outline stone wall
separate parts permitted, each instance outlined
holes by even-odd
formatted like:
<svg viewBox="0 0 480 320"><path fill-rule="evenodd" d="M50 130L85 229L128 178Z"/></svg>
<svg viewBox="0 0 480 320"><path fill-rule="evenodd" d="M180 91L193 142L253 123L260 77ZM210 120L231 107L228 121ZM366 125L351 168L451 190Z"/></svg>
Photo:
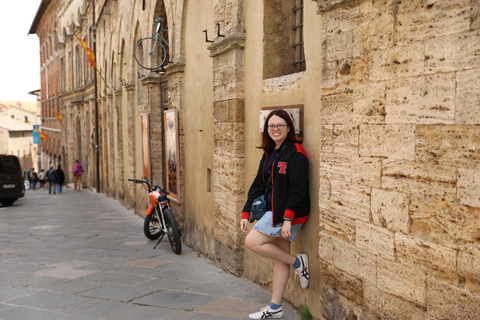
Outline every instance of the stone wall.
<svg viewBox="0 0 480 320"><path fill-rule="evenodd" d="M214 1L216 22L228 26L230 31L223 37L217 37L214 42L209 48L213 62L213 105L214 147L213 154L214 164L213 173L214 177L213 181L215 205L215 231L214 235L215 247L215 258L218 264L233 274L240 275L243 270L243 236L239 228L240 216L244 202L244 167L245 159L244 106L244 62L245 32L236 32L242 29L244 0L236 0L233 6L235 12L226 9L224 1Z"/></svg>
<svg viewBox="0 0 480 320"><path fill-rule="evenodd" d="M322 38L322 142L320 154L320 227L319 256L324 285L322 289L322 316L327 319L478 319L480 308L480 123L479 101L480 75L478 1L341 1L317 0L323 26L319 33Z"/></svg>

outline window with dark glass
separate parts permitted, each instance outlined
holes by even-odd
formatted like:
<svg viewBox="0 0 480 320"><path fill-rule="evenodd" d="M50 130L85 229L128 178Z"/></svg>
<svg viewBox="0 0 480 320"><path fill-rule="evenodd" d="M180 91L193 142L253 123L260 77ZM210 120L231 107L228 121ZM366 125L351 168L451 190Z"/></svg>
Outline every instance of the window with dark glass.
<svg viewBox="0 0 480 320"><path fill-rule="evenodd" d="M293 10L294 16L294 24L293 28L294 38L293 44L294 54L294 59L293 63L297 72L305 71L305 60L304 51L303 28L303 0L295 0L295 5Z"/></svg>
<svg viewBox="0 0 480 320"><path fill-rule="evenodd" d="M80 49L78 44L75 48L75 87L78 88L80 87L81 83L81 62Z"/></svg>

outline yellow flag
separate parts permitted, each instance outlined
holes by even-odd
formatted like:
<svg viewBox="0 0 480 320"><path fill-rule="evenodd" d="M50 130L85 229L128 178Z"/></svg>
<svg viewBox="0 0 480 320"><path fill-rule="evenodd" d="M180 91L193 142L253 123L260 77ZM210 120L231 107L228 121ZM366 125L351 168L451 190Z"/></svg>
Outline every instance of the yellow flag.
<svg viewBox="0 0 480 320"><path fill-rule="evenodd" d="M38 132L38 133L40 137L41 142L43 140L44 140L48 139L48 135L39 131Z"/></svg>
<svg viewBox="0 0 480 320"><path fill-rule="evenodd" d="M91 66L91 67L95 67L95 57L92 51L88 46L84 40L83 40L75 34L75 35L83 48L85 50L87 54L87 58Z"/></svg>
<svg viewBox="0 0 480 320"><path fill-rule="evenodd" d="M61 125L63 126L62 122L63 118L63 115L59 113L54 110L53 111L58 120L60 124Z"/></svg>

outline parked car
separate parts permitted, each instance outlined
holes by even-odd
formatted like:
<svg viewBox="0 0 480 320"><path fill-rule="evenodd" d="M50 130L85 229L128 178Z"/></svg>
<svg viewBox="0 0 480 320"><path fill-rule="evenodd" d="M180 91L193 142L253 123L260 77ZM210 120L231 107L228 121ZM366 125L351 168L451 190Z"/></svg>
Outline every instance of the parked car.
<svg viewBox="0 0 480 320"><path fill-rule="evenodd" d="M24 197L25 193L25 189L21 166L18 157L11 155L0 154L0 203L5 206L9 206L13 204L18 198Z"/></svg>

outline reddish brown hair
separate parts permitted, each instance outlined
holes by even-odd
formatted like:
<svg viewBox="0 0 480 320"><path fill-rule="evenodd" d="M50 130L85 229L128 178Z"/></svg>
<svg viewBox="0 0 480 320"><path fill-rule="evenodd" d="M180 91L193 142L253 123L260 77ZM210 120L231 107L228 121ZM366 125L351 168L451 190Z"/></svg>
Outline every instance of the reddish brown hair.
<svg viewBox="0 0 480 320"><path fill-rule="evenodd" d="M285 120L287 125L290 130L287 134L287 136L284 141L287 145L291 145L295 143L299 142L296 137L294 125L292 119L286 111L282 109L276 109L271 112L267 117L264 123L264 129L262 137L262 144L256 148L262 149L268 153L274 149L276 145L272 138L268 135L268 123L271 117L275 115Z"/></svg>

